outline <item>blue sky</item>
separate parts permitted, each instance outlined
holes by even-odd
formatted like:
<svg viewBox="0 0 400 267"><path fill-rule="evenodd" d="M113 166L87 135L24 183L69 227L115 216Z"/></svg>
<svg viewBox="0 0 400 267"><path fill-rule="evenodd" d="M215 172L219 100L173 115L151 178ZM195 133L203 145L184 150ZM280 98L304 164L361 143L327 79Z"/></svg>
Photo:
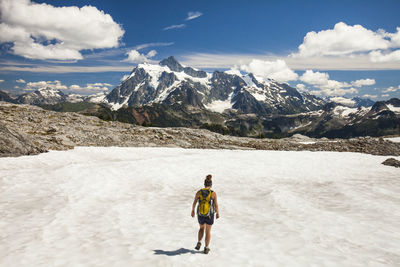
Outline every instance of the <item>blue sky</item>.
<svg viewBox="0 0 400 267"><path fill-rule="evenodd" d="M89 94L110 90L137 64L144 62L153 63L173 54L183 64L207 70L222 69L233 69L243 72L252 72L263 78L269 77L321 96L342 97L363 96L377 100L400 96L400 46L399 19L400 1L395 0L329 1L174 1L92 1L54 0L50 1L0 0L0 89L15 93L28 92L46 84L69 92Z"/></svg>

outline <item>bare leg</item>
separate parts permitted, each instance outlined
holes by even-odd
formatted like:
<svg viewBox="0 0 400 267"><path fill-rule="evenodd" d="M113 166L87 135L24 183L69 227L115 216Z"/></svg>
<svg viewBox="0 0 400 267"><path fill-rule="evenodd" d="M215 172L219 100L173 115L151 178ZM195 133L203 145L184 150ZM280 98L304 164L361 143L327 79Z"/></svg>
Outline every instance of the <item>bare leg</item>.
<svg viewBox="0 0 400 267"><path fill-rule="evenodd" d="M211 236L211 229L212 225L210 225L206 224L206 235L205 242L205 246L208 247L210 242Z"/></svg>
<svg viewBox="0 0 400 267"><path fill-rule="evenodd" d="M200 225L200 228L198 234L198 242L202 242L201 241L204 235L204 231L206 224L202 224L204 225Z"/></svg>

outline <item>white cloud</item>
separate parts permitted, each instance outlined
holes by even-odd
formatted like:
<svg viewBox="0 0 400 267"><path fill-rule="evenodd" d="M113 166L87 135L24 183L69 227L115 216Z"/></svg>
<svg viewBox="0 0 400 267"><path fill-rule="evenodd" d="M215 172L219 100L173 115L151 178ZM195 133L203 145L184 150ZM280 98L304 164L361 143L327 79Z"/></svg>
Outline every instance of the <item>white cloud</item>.
<svg viewBox="0 0 400 267"><path fill-rule="evenodd" d="M381 97L389 97L391 95L387 94L382 94Z"/></svg>
<svg viewBox="0 0 400 267"><path fill-rule="evenodd" d="M108 72L125 72L133 70L131 65L112 66L114 65L92 66L77 66L55 65L44 65L26 66L22 66L24 67L18 66L9 65L7 66L0 67L0 71L16 71L20 72L47 73L85 73Z"/></svg>
<svg viewBox="0 0 400 267"><path fill-rule="evenodd" d="M306 90L306 86L303 84L298 84L297 83L296 88L301 91L305 91Z"/></svg>
<svg viewBox="0 0 400 267"><path fill-rule="evenodd" d="M186 27L186 25L184 24L179 24L175 25L171 25L164 28L163 30L179 29Z"/></svg>
<svg viewBox="0 0 400 267"><path fill-rule="evenodd" d="M358 52L362 52L380 49L387 49L391 46L390 41L385 39L386 35L383 31L375 32L367 29L360 25L350 26L343 22L340 22L335 25L333 29L323 30L318 32L312 31L307 33L302 44L298 47L299 49L298 53L292 55L295 56L303 57L324 56L331 56L346 55Z"/></svg>
<svg viewBox="0 0 400 267"><path fill-rule="evenodd" d="M197 12L188 12L188 15L186 19L185 19L186 21L194 19L199 17L204 14L200 13L202 12L195 11Z"/></svg>
<svg viewBox="0 0 400 267"><path fill-rule="evenodd" d="M382 51L373 51L369 53L370 59L373 62L385 62L400 61L400 50L394 50L396 51L385 53L380 52Z"/></svg>
<svg viewBox="0 0 400 267"><path fill-rule="evenodd" d="M329 79L329 74L325 73L317 72L315 72L311 70L306 70L300 78L301 81L314 85L322 85L327 84L327 83Z"/></svg>
<svg viewBox="0 0 400 267"><path fill-rule="evenodd" d="M157 53L157 51L156 50L152 50L148 52L146 56L147 58L151 58L155 56Z"/></svg>
<svg viewBox="0 0 400 267"><path fill-rule="evenodd" d="M20 87L18 86L14 86L14 89L20 89Z"/></svg>
<svg viewBox="0 0 400 267"><path fill-rule="evenodd" d="M392 86L389 86L391 87L382 90L383 93L390 93L400 91L400 85L396 87Z"/></svg>
<svg viewBox="0 0 400 267"><path fill-rule="evenodd" d="M139 50L150 47L155 47L170 46L174 44L174 42L155 42L153 43L148 43L137 45L132 49L137 50Z"/></svg>
<svg viewBox="0 0 400 267"><path fill-rule="evenodd" d="M26 83L26 81L22 79L17 79L16 82L19 83Z"/></svg>
<svg viewBox="0 0 400 267"><path fill-rule="evenodd" d="M378 97L378 95L364 94L363 97L366 98L370 98L374 99Z"/></svg>
<svg viewBox="0 0 400 267"><path fill-rule="evenodd" d="M111 87L112 85L108 83L90 83L86 85L88 86L101 87L101 86L106 87Z"/></svg>
<svg viewBox="0 0 400 267"><path fill-rule="evenodd" d="M192 53L188 54L180 55L180 61L182 64L198 68L229 68L234 65L241 65L250 63L252 59L256 58L260 60L275 61L282 58L292 70L297 70L317 69L322 70L387 70L392 69L399 70L400 66L399 62L371 62L370 58L368 54L358 54L351 57L309 57L305 58L289 56L287 57L278 56L264 53L256 54L243 54L221 53Z"/></svg>
<svg viewBox="0 0 400 267"><path fill-rule="evenodd" d="M4 80L2 79L0 79L0 83L4 82Z"/></svg>
<svg viewBox="0 0 400 267"><path fill-rule="evenodd" d="M376 79L371 79L367 78L369 79L362 79L354 81L351 82L352 86L358 87L374 85L376 83L375 80Z"/></svg>
<svg viewBox="0 0 400 267"><path fill-rule="evenodd" d="M318 32L312 31L307 33L302 43L298 48L298 52L290 55L293 58L321 58L318 60L332 61L332 58L340 58L338 59L348 58L355 63L361 64L360 60L368 59L370 63L388 63L392 62L397 63L400 61L400 50L394 50L400 47L400 27L397 27L397 33L389 33L381 29L374 31L367 29L360 25L351 26L343 22L338 22L333 29L323 30ZM366 67L369 68L382 65L383 64L367 64ZM398 63L396 66L399 67Z"/></svg>
<svg viewBox="0 0 400 267"><path fill-rule="evenodd" d="M88 93L90 94L100 92L104 92L109 90L109 87L112 87L112 85L107 83L89 83L85 85L87 86L83 86L77 85L75 84L68 87L68 90L75 93L82 93L86 94Z"/></svg>
<svg viewBox="0 0 400 267"><path fill-rule="evenodd" d="M146 54L142 54L136 50L131 50L125 54L129 55L128 56L124 61L135 63L141 63L146 62L150 59L148 58L154 57L157 53L157 51L156 50L152 50L150 51Z"/></svg>
<svg viewBox="0 0 400 267"><path fill-rule="evenodd" d="M56 80L54 81L44 81L32 82L28 82L23 90L26 91L32 91L37 90L43 88L48 88L62 90L62 91L70 93L91 94L99 92L104 92L109 90L113 85L112 85L108 83L87 83L87 84L83 86L75 84L69 86L62 84L60 81Z"/></svg>
<svg viewBox="0 0 400 267"><path fill-rule="evenodd" d="M253 59L249 64L240 66L240 69L258 76L265 78L270 78L275 80L279 82L285 82L298 79L298 75L294 71L289 68L284 60L279 59L275 61L264 61L256 59Z"/></svg>
<svg viewBox="0 0 400 267"><path fill-rule="evenodd" d="M349 89L341 88L332 88L334 89L327 88L323 88L325 89L321 89L322 94L326 95L327 96L342 96L348 94L354 94L358 93L358 90L355 88L347 88Z"/></svg>
<svg viewBox="0 0 400 267"><path fill-rule="evenodd" d="M321 96L322 95L322 91L317 90L313 90L308 92L311 94L317 96Z"/></svg>
<svg viewBox="0 0 400 267"><path fill-rule="evenodd" d="M311 70L307 70L300 78L301 81L305 82L314 86L320 89L320 93L317 95L323 94L327 96L342 96L347 94L351 94L358 93L358 90L346 82L341 82L334 80L329 80L329 74L327 73L315 72ZM365 83L365 80L360 80L357 84L361 83ZM370 79L365 79L366 81Z"/></svg>
<svg viewBox="0 0 400 267"><path fill-rule="evenodd" d="M43 81L33 82L29 82L26 84L26 88L24 90L28 91L35 90L42 88L49 88L61 90L66 90L68 87L62 84L61 83L60 81L56 80L54 81Z"/></svg>
<svg viewBox="0 0 400 267"><path fill-rule="evenodd" d="M331 97L330 100L337 103L350 107L351 107L355 106L356 102L353 100L348 98L340 97Z"/></svg>
<svg viewBox="0 0 400 267"><path fill-rule="evenodd" d="M11 49L14 54L33 59L52 59L61 60L82 59L81 50L87 49L110 48L119 46L119 41L125 32L120 25L115 22L110 15L103 12L92 6L84 6L80 8L75 6L63 7L55 7L46 3L40 4L35 3L28 0L0 0L1 15L0 34L0 43L9 42L14 43Z"/></svg>
<svg viewBox="0 0 400 267"><path fill-rule="evenodd" d="M389 34L390 37L392 42L392 47L400 47L400 27L397 27L397 32L393 34Z"/></svg>

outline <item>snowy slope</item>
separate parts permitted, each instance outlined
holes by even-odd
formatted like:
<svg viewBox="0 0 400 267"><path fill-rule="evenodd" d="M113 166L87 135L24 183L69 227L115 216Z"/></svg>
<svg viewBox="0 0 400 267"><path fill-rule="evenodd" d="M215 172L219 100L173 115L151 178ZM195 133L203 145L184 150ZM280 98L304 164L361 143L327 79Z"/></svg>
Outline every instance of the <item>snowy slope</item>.
<svg viewBox="0 0 400 267"><path fill-rule="evenodd" d="M356 153L194 150L171 148L77 148L71 151L46 153L36 156L0 159L0 266L203 266L200 262L209 261L215 266L400 266L400 198L399 169L379 164L387 158ZM197 254L193 249L196 242L197 222L189 216L194 193L202 186L204 175L213 173L214 188L219 197L221 216L214 224L212 232L211 251L209 255Z"/></svg>
<svg viewBox="0 0 400 267"><path fill-rule="evenodd" d="M383 139L388 140L394 142L400 142L400 137L392 137L390 138L385 138Z"/></svg>

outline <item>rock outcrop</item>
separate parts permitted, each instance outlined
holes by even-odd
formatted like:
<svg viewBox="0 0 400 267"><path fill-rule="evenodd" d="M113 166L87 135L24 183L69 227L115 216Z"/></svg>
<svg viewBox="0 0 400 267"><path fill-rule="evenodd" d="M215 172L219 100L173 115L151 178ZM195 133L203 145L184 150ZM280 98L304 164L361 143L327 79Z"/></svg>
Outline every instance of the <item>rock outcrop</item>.
<svg viewBox="0 0 400 267"><path fill-rule="evenodd" d="M393 158L389 158L387 159L383 162L382 163L383 165L392 166L398 168L400 168L400 161Z"/></svg>
<svg viewBox="0 0 400 267"><path fill-rule="evenodd" d="M261 139L237 137L223 135L203 129L145 127L113 121L104 121L96 117L82 115L77 113L48 111L38 107L29 105L18 105L0 102L0 156L15 156L36 154L50 150L64 150L71 149L76 146L118 146L122 147L135 146L158 146L192 148L225 149L248 149L283 150L336 151L359 152L377 155L400 156L400 143L396 143L382 139L372 138L339 139L331 140L325 138L308 140L299 137L280 139Z"/></svg>

